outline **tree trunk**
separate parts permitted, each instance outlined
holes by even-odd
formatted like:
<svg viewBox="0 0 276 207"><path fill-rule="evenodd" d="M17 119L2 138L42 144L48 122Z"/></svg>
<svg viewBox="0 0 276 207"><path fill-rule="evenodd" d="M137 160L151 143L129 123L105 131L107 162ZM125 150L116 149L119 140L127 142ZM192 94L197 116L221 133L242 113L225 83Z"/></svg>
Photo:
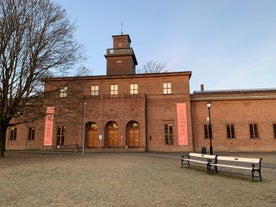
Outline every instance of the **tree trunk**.
<svg viewBox="0 0 276 207"><path fill-rule="evenodd" d="M0 157L4 157L6 148L6 133L8 126L6 123L1 122L0 125Z"/></svg>

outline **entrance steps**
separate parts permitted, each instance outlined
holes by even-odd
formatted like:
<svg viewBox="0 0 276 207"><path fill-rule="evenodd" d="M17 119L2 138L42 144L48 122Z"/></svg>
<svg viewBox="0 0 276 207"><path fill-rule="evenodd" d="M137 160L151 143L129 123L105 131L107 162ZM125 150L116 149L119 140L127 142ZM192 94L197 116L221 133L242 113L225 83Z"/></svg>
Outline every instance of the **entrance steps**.
<svg viewBox="0 0 276 207"><path fill-rule="evenodd" d="M85 152L120 152L118 153L127 152L144 152L147 150L144 148L85 148L85 150L84 148ZM79 148L79 151L83 150L81 149L83 148Z"/></svg>
<svg viewBox="0 0 276 207"><path fill-rule="evenodd" d="M121 152L119 153L126 152L145 152L146 150L146 148L84 148L85 152ZM60 146L45 146L41 149L44 151L62 151L60 152L67 151L80 152L82 151L82 147L77 145L62 145Z"/></svg>

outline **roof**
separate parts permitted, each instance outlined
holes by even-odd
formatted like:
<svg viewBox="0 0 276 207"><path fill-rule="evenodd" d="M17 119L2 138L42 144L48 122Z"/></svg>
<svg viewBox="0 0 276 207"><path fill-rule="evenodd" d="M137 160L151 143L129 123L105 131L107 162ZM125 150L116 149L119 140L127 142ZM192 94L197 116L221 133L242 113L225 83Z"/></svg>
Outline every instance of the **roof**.
<svg viewBox="0 0 276 207"><path fill-rule="evenodd" d="M239 89L219 90L212 90L194 91L191 95L191 101L205 101L222 100L220 101L227 100L257 100L272 99L276 99L276 88L260 88L258 89Z"/></svg>
<svg viewBox="0 0 276 207"><path fill-rule="evenodd" d="M193 91L193 94L231 94L236 93L234 94L241 93L251 93L268 92L276 92L276 88L259 88L257 89L233 89L217 90L209 90L197 91Z"/></svg>
<svg viewBox="0 0 276 207"><path fill-rule="evenodd" d="M147 78L153 77L172 76L187 76L190 78L192 74L192 72L190 71L183 71L181 72L175 72L159 73L155 73L137 74L117 75L107 75L89 76L76 76L58 77L49 77L44 79L45 83L47 81L54 81L77 80L98 79L107 79L126 78L140 78L149 77Z"/></svg>

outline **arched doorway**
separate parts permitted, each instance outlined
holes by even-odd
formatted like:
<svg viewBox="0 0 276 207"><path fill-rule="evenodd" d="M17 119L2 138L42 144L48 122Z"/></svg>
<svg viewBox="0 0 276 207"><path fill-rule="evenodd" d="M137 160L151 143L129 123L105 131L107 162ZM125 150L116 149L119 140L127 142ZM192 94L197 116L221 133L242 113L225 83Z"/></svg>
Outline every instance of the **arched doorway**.
<svg viewBox="0 0 276 207"><path fill-rule="evenodd" d="M127 143L128 147L133 148L141 147L140 146L140 126L138 122L134 121L130 121L127 125Z"/></svg>
<svg viewBox="0 0 276 207"><path fill-rule="evenodd" d="M120 147L119 146L119 129L118 125L115 121L111 121L106 124L106 138L107 142L106 143L107 147L112 148Z"/></svg>
<svg viewBox="0 0 276 207"><path fill-rule="evenodd" d="M87 148L91 148L98 147L98 127L96 123L94 122L89 122L86 124L87 134Z"/></svg>

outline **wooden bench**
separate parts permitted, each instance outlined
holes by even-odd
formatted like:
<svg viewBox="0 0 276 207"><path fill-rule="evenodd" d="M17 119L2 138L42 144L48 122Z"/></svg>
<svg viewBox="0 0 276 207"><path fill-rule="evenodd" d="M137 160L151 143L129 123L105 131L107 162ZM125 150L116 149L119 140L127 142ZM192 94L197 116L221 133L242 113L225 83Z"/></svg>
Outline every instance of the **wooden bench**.
<svg viewBox="0 0 276 207"><path fill-rule="evenodd" d="M190 162L201 163L201 164L205 164L207 168L207 172L209 173L211 169L211 165L210 165L212 162L215 163L215 160L217 156L215 155L202 154L196 153L190 153L187 155L182 155L181 164L182 168L184 165L188 165L190 168Z"/></svg>
<svg viewBox="0 0 276 207"><path fill-rule="evenodd" d="M252 180L252 182L255 177L259 177L260 179L260 181L262 181L261 170L261 166L262 158L250 158L236 157L222 156L218 155L210 164L210 170L213 165L215 172L218 172L218 167L231 168L245 170L250 170L251 172L252 177L251 180ZM257 174L259 175L255 176L255 172L259 173Z"/></svg>

